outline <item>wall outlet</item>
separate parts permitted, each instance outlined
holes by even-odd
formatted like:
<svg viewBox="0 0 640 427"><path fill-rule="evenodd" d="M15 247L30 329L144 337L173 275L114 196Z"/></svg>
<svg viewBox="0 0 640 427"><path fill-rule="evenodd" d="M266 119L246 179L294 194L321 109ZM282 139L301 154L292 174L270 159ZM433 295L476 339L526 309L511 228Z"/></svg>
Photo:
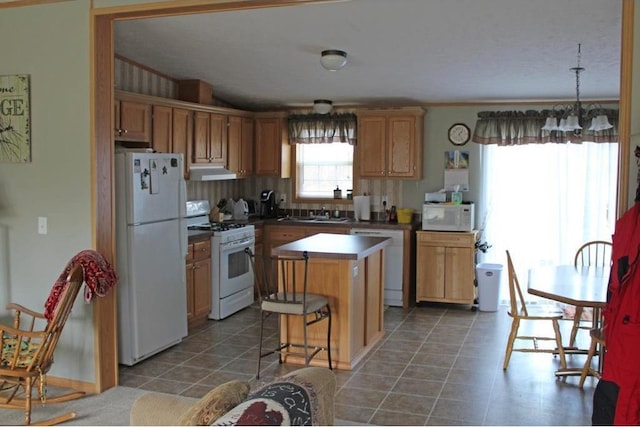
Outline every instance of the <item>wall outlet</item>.
<svg viewBox="0 0 640 427"><path fill-rule="evenodd" d="M38 217L38 234L46 235L47 233L47 217Z"/></svg>
<svg viewBox="0 0 640 427"><path fill-rule="evenodd" d="M280 197L281 202L283 203L287 203L287 195L286 193L282 193Z"/></svg>

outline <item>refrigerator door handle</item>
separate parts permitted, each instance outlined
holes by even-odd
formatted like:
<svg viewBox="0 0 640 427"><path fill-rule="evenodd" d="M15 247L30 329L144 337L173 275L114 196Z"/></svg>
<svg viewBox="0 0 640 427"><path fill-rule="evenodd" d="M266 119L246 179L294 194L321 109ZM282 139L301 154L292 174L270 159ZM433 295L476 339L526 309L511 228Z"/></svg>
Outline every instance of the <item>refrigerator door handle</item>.
<svg viewBox="0 0 640 427"><path fill-rule="evenodd" d="M179 184L179 198L181 234L181 243L182 255L185 261L188 253L188 233L186 221L186 202L187 198L186 181L182 175L180 175ZM178 163L181 172L183 169L182 164L184 160L182 154L179 154L179 159Z"/></svg>
<svg viewBox="0 0 640 427"><path fill-rule="evenodd" d="M180 218L181 241L181 245L182 256L185 261L188 253L188 231L186 221L184 218Z"/></svg>

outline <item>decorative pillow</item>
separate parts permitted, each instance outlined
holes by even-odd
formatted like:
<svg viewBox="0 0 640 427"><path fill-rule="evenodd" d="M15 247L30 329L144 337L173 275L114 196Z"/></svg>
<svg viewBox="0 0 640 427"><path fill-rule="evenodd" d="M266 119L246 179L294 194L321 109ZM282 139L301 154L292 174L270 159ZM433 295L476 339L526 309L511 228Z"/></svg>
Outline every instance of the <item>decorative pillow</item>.
<svg viewBox="0 0 640 427"><path fill-rule="evenodd" d="M204 396L185 413L179 420L179 425L194 425L201 426L210 425L220 417L238 405L246 399L250 390L249 382L234 380L218 386Z"/></svg>
<svg viewBox="0 0 640 427"><path fill-rule="evenodd" d="M312 425L312 401L306 388L291 382L274 382L258 390L250 395L248 400L237 406L215 421L214 425L220 426L225 425Z"/></svg>

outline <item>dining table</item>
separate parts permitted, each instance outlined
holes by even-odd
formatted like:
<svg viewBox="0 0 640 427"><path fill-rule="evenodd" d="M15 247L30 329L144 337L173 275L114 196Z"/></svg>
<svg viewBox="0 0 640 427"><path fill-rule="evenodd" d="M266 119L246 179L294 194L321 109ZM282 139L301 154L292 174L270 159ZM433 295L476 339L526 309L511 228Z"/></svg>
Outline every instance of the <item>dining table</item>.
<svg viewBox="0 0 640 427"><path fill-rule="evenodd" d="M593 308L593 328L599 328L602 322L601 309L605 308L610 271L610 267L559 265L537 267L530 269L528 275L528 293L540 297L577 307ZM568 367L557 371L555 376L581 375L582 367ZM587 350L567 347L564 354L586 354ZM600 364L603 357L599 357Z"/></svg>

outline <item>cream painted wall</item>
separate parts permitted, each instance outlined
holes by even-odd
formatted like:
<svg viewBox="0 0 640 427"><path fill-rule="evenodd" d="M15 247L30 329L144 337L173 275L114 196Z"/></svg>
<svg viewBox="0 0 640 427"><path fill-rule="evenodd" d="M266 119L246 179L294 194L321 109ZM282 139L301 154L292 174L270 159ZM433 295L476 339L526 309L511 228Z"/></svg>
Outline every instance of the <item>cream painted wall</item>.
<svg viewBox="0 0 640 427"><path fill-rule="evenodd" d="M0 313L6 317L5 305L9 302L16 302L41 312L51 287L71 257L81 250L92 247L91 176L90 155L89 32L89 2L75 1L43 5L1 9L0 18L0 37L5 44L0 65L0 74L29 74L31 86L32 162L22 164L3 163L0 167ZM51 375L94 382L92 309L78 298L58 348ZM37 219L40 215L48 218L48 235L37 235Z"/></svg>
<svg viewBox="0 0 640 427"><path fill-rule="evenodd" d="M474 201L478 199L479 184L478 159L479 150L478 145L470 142L461 147L457 147L451 144L447 137L447 131L452 124L460 122L464 123L473 131L479 109L472 107L466 106L464 107L431 107L426 110L424 128L423 163L423 179L419 181L407 181L403 183L403 207L411 208L421 213L425 192L434 192L444 188L444 152L452 150L468 151L470 156L470 192L463 192L463 201Z"/></svg>

